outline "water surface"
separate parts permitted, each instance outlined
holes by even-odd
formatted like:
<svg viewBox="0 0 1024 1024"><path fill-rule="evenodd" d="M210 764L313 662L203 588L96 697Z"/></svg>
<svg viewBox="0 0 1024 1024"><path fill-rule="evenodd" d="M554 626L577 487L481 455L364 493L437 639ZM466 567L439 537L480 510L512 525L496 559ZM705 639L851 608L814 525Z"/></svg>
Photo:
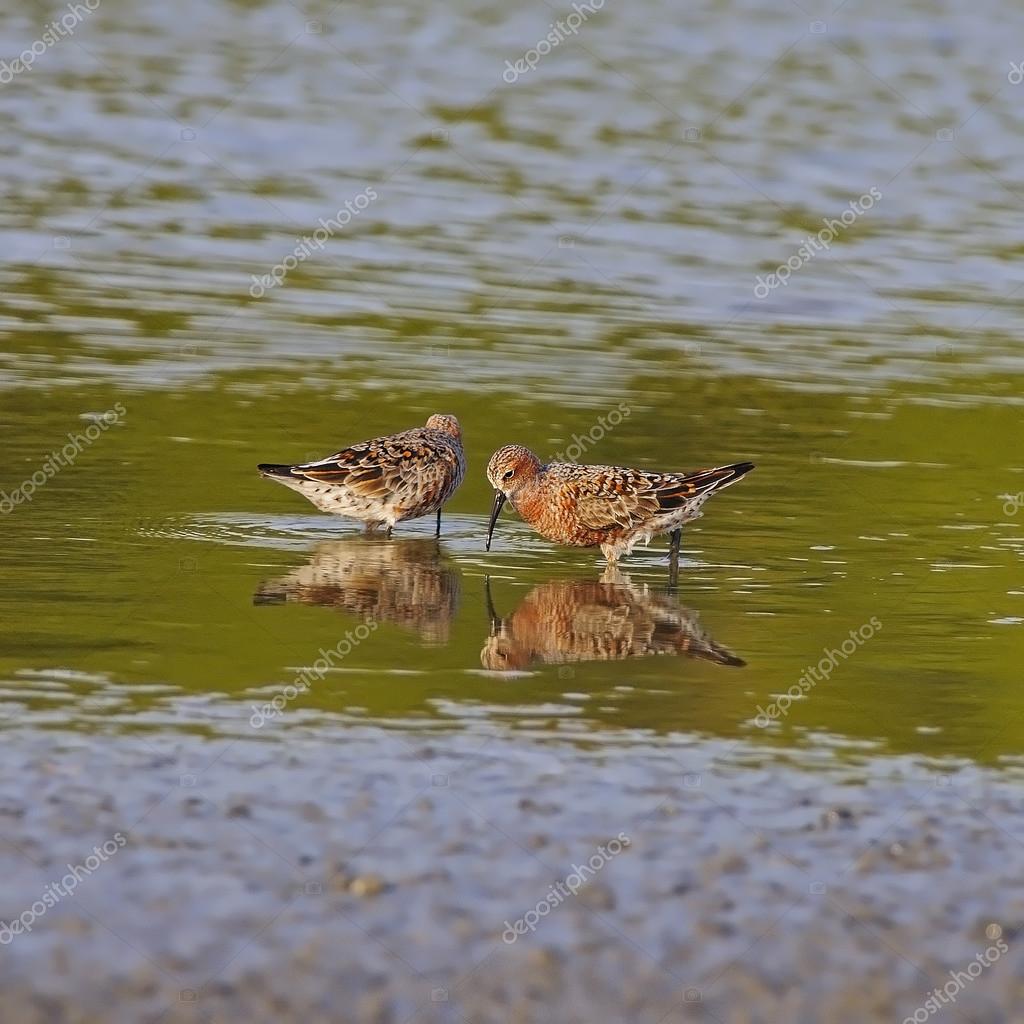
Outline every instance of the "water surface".
<svg viewBox="0 0 1024 1024"><path fill-rule="evenodd" d="M493 714L515 726L543 722L611 737L620 728L748 736L757 711L874 615L882 630L768 731L784 746L829 738L891 750L994 759L1018 752L1016 678L1022 652L1021 516L999 496L1021 492L1021 347L1014 336L1016 165L1007 123L1016 93L997 63L1013 56L1007 22L846 4L838 13L721 2L693 11L608 4L527 75L509 85L501 70L542 36L553 13L471 5L436 11L214 4L168 10L109 1L5 88L9 129L3 302L4 490L14 489L93 415L123 402L127 415L23 506L5 516L4 667L12 710L25 701L72 728L98 725L101 692L125 713L171 692L249 694L281 682L361 618L359 602L303 597L272 608L252 599L276 579L315 570L326 543L338 542L338 565L404 608L307 698L312 706L427 722ZM489 634L484 577L507 615L539 588L597 579L593 554L555 549L508 521L492 554L481 551L487 455L508 440L554 454L623 402L630 415L583 457L676 470L750 457L759 468L687 532L680 602L748 665L738 672L680 657L531 665L513 681L481 673L480 653ZM255 478L253 463L322 455L347 441L416 424L436 409L456 412L465 427L471 467L436 551L416 523L386 551ZM753 284L873 185L883 198L787 284L759 301ZM368 186L379 196L258 301L250 285ZM629 563L630 585L663 594L663 551L651 549ZM0 25L8 50L32 38L41 10L26 9Z"/></svg>

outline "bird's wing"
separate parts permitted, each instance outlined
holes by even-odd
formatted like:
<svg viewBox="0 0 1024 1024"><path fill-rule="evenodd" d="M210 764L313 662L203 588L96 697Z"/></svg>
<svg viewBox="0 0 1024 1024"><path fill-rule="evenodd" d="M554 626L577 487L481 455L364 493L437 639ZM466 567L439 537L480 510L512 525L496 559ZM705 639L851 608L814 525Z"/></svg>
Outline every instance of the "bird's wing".
<svg viewBox="0 0 1024 1024"><path fill-rule="evenodd" d="M293 467L293 474L315 482L344 486L364 497L383 498L399 493L423 480L424 472L437 465L439 457L443 463L455 461L449 445L443 445L430 435L437 432L413 430L352 445L323 460Z"/></svg>
<svg viewBox="0 0 1024 1024"><path fill-rule="evenodd" d="M749 463L702 470L684 474L669 473L663 474L618 467L586 467L587 472L571 476L563 486L570 491L575 500L577 518L584 527L597 530L613 527L630 529L661 515L681 509L716 489L731 483L748 471Z"/></svg>
<svg viewBox="0 0 1024 1024"><path fill-rule="evenodd" d="M705 469L683 474L665 474L657 475L654 487L659 507L665 511L670 511L683 507L698 498L733 483L755 467L749 463L739 463L716 468Z"/></svg>
<svg viewBox="0 0 1024 1024"><path fill-rule="evenodd" d="M659 511L655 475L618 467L587 467L589 472L571 478L561 485L562 499L575 507L577 521L585 528L595 530L614 528L629 529L648 520Z"/></svg>

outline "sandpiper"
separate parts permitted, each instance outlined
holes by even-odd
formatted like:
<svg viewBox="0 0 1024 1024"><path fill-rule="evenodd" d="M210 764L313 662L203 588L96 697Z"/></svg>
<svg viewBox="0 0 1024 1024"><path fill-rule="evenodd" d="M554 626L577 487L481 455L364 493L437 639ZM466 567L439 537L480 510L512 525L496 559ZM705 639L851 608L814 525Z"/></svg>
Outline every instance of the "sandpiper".
<svg viewBox="0 0 1024 1024"><path fill-rule="evenodd" d="M295 465L261 464L257 467L261 475L298 491L320 510L365 522L369 532L386 525L389 538L396 523L437 513L436 535L440 535L441 509L460 484L466 471L460 424L454 415L434 414L427 421L425 426L355 444L321 460Z"/></svg>
<svg viewBox="0 0 1024 1024"><path fill-rule="evenodd" d="M700 516L702 505L712 493L733 483L755 467L750 461L687 473L661 473L621 467L559 463L542 464L533 451L518 445L507 445L492 454L486 473L495 491L486 544L489 551L495 523L507 499L520 516L546 539L565 545L587 547L599 546L610 564L642 542L646 544L656 535L670 532L672 560L677 562L681 525Z"/></svg>

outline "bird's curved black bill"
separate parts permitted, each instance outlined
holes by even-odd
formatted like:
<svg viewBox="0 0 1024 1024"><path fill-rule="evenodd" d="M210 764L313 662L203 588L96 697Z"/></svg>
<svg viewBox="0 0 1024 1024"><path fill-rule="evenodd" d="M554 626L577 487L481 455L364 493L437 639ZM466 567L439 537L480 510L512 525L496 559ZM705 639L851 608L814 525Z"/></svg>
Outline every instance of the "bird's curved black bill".
<svg viewBox="0 0 1024 1024"><path fill-rule="evenodd" d="M493 533L496 522L506 500L506 496L502 491L496 490L489 524L485 549L489 552Z"/></svg>

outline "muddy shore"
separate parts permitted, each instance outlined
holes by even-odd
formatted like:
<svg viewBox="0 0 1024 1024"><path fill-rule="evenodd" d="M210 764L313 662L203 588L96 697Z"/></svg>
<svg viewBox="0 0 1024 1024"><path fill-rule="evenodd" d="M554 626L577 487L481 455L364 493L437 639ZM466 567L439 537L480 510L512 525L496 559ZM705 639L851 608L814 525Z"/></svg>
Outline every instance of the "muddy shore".
<svg viewBox="0 0 1024 1024"><path fill-rule="evenodd" d="M593 753L565 741L541 742L501 734L413 733L323 720L256 739L173 734L95 735L8 730L0 755L1 919L9 924L0 947L0 1019L6 1024L136 1024L144 1022L548 1022L779 1022L816 1024L932 1018L925 1004L934 989L955 990L936 1018L990 1024L1017 1019L1024 1000L1024 815L1017 781L1008 775L900 760L808 766L766 760L728 744L702 740L626 744ZM992 948L992 962L965 972Z"/></svg>

